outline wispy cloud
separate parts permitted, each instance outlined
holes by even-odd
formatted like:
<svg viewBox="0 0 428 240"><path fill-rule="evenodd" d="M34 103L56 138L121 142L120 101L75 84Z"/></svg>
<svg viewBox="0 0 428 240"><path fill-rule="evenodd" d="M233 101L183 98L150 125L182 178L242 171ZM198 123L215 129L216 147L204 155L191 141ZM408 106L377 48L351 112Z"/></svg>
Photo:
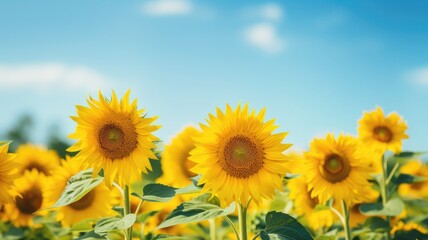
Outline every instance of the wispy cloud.
<svg viewBox="0 0 428 240"><path fill-rule="evenodd" d="M261 6L249 8L245 9L243 13L244 16L250 18L258 18L263 20L272 21L278 21L282 19L284 15L283 10L280 5L274 3L270 3Z"/></svg>
<svg viewBox="0 0 428 240"><path fill-rule="evenodd" d="M279 37L276 28L273 24L269 23L258 23L248 28L245 32L245 38L247 42L251 45L260 49L268 53L278 53L282 51L284 47L284 40Z"/></svg>
<svg viewBox="0 0 428 240"><path fill-rule="evenodd" d="M411 71L406 74L406 78L411 82L414 84L426 86L428 86L428 66L426 67L424 67L417 69Z"/></svg>
<svg viewBox="0 0 428 240"><path fill-rule="evenodd" d="M142 10L145 14L153 16L175 16L186 15L190 14L193 10L193 5L190 0L150 0L142 5Z"/></svg>
<svg viewBox="0 0 428 240"><path fill-rule="evenodd" d="M36 64L16 65L12 65L0 64L0 88L7 89L28 88L32 88L45 91L46 90L59 90L57 89L92 91L105 87L107 84L107 79L99 73L89 68L82 66L71 66L61 63L34 63Z"/></svg>

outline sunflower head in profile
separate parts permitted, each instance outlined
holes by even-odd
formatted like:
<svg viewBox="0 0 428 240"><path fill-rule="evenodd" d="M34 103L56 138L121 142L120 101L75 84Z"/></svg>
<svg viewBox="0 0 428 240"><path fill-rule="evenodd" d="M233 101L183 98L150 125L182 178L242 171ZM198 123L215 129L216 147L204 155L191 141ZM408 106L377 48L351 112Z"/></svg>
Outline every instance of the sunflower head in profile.
<svg viewBox="0 0 428 240"><path fill-rule="evenodd" d="M405 122L399 114L395 113L391 113L387 116L385 116L383 111L379 106L373 111L364 113L363 117L359 121L359 128L358 126L359 138L365 143L374 147L383 154L384 151L389 150L395 153L400 153L402 149L402 140L408 138L408 135L406 134L407 126Z"/></svg>
<svg viewBox="0 0 428 240"><path fill-rule="evenodd" d="M106 185L110 187L113 181L117 181L118 184L123 187L132 181L141 178L141 172L147 173L147 171L152 169L149 159L157 159L151 149L155 148L154 142L158 139L151 133L159 128L159 126L151 125L157 117L150 118L143 116L143 110L137 110L137 100L129 102L130 91L128 90L120 101L113 90L111 100L107 100L99 91L99 101L89 97L88 102L89 107L77 106L77 116L71 118L77 123L76 130L69 137L78 141L67 150L73 152L79 151L76 157L83 160L82 164L84 168L94 168L94 175L98 174L103 168Z"/></svg>
<svg viewBox="0 0 428 240"><path fill-rule="evenodd" d="M110 216L113 214L112 207L118 200L113 191L111 191L105 184L100 184L84 196L79 200L69 205L58 208L57 220L61 222L64 226L69 226L82 220L88 218L96 218ZM53 170L53 174L49 181L50 183L46 189L46 201L48 206L53 206L60 197L66 186L69 179L74 175L83 170L79 161L79 160L67 157L67 160L62 160L62 165Z"/></svg>
<svg viewBox="0 0 428 240"><path fill-rule="evenodd" d="M11 221L14 225L18 227L27 226L31 226L33 223L33 217L38 215L42 215L47 212L37 212L46 207L45 195L46 177L34 169L33 170L24 172L23 176L15 180L16 189L19 195L15 197L15 204L6 204L4 211L6 218Z"/></svg>
<svg viewBox="0 0 428 240"><path fill-rule="evenodd" d="M236 201L246 206L251 197L258 206L262 199L271 199L274 195L275 189L282 190L282 177L287 171L287 159L283 153L291 145L281 143L288 133L272 133L277 127L272 120L264 122L265 109L258 113L253 110L249 113L247 104L242 109L240 105L234 110L227 104L225 113L217 108L217 116L209 114L208 125L201 124L202 134L195 138L196 148L192 150L190 160L197 164L190 170L201 175L199 184L204 184L203 191L217 195L222 202L227 204Z"/></svg>
<svg viewBox="0 0 428 240"><path fill-rule="evenodd" d="M421 181L413 183L407 184L400 184L398 191L399 190L400 195L413 198L428 198L428 180L424 180L426 181ZM404 165L400 168L400 172L404 174L408 174L417 176L428 179L428 166L421 161L415 159L409 161Z"/></svg>
<svg viewBox="0 0 428 240"><path fill-rule="evenodd" d="M19 165L16 161L16 155L8 152L9 143L5 142L0 142L0 200L0 205L7 203L13 203L16 195L16 191L13 183L16 178L19 177L18 173L19 169Z"/></svg>
<svg viewBox="0 0 428 240"><path fill-rule="evenodd" d="M317 210L316 207L319 203L318 198L312 196L308 190L307 183L303 175L293 179L288 182L287 186L289 190L289 198L293 200L294 204L293 203L295 213L298 215L303 216L309 226L315 231L323 227L328 227L332 226L337 216L329 209L323 209Z"/></svg>
<svg viewBox="0 0 428 240"><path fill-rule="evenodd" d="M18 147L16 152L17 156L17 160L21 164L20 173L23 174L26 169L30 171L34 169L38 171L38 172L47 176L51 175L51 171L59 165L60 161L60 157L58 156L57 152L53 150L49 150L44 147L30 144L25 144Z"/></svg>
<svg viewBox="0 0 428 240"><path fill-rule="evenodd" d="M370 187L371 188L363 189L361 195L365 197L360 201L356 200L356 202L351 206L350 211L350 225L351 227L355 227L360 224L363 224L369 217L365 215L362 214L359 208L360 208L361 204L366 203L375 203L379 197L379 192ZM341 204L337 204L336 208L339 209L340 205Z"/></svg>
<svg viewBox="0 0 428 240"><path fill-rule="evenodd" d="M200 136L201 132L193 126L188 126L172 140L170 144L166 146L161 159L163 176L160 182L170 185L174 187L183 187L189 185L191 182L190 178L197 175L190 170L195 164L195 163L189 160L190 152L195 148L195 144L193 138Z"/></svg>
<svg viewBox="0 0 428 240"><path fill-rule="evenodd" d="M333 134L328 134L325 139L315 139L311 142L309 151L305 153L305 168L304 173L308 183L308 189L311 193L311 197L318 197L321 203L325 203L331 198L339 202L343 200L350 206L355 199L359 199L363 189L370 187L369 178L369 172L367 157L363 148L359 145L357 140L351 136L342 134L336 139Z"/></svg>

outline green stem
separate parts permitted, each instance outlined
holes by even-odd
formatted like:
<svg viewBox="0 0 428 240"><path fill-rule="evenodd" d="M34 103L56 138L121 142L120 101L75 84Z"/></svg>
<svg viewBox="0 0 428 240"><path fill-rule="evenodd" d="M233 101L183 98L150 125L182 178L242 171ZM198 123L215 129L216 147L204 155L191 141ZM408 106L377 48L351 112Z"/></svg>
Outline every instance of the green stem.
<svg viewBox="0 0 428 240"><path fill-rule="evenodd" d="M350 212L344 200L343 199L341 203L342 207L342 212L344 220L344 227L343 225L345 232L345 239L347 240L351 240L351 230L349 222L350 218Z"/></svg>
<svg viewBox="0 0 428 240"><path fill-rule="evenodd" d="M388 198L389 200L388 188L388 184L390 180L392 177L392 175L398 166L396 163L396 165L392 171L390 176L388 176L387 167L387 162L385 158L385 155L383 155L382 158L382 173L381 190L382 204L383 208L385 208L387 204ZM389 228L390 228L390 217L388 216L386 216L386 221L389 227L386 232L386 239L389 240L391 239Z"/></svg>
<svg viewBox="0 0 428 240"><path fill-rule="evenodd" d="M245 207L240 203L239 202L238 206L239 228L240 232L240 240L247 240L247 221L246 216L247 212L247 208Z"/></svg>
<svg viewBox="0 0 428 240"><path fill-rule="evenodd" d="M216 240L216 228L215 219L213 218L209 219L208 218L210 233L210 240Z"/></svg>
<svg viewBox="0 0 428 240"><path fill-rule="evenodd" d="M129 188L127 184L124 189L124 200L125 204L124 209L125 216L131 213L130 200ZM132 240L132 226L126 230L126 235L125 239L130 240Z"/></svg>
<svg viewBox="0 0 428 240"><path fill-rule="evenodd" d="M238 240L239 240L240 237L238 232L234 224L231 219L227 216L225 216L225 218L232 228Z"/></svg>

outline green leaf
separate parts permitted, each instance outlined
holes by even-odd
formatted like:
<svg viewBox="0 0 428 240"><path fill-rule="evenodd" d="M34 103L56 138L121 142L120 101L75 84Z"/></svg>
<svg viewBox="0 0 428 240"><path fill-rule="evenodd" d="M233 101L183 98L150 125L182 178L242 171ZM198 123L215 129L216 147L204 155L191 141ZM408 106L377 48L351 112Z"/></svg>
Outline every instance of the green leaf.
<svg viewBox="0 0 428 240"><path fill-rule="evenodd" d="M217 205L203 201L199 199L195 199L181 204L169 214L166 218L157 228L158 229L164 228L172 226L179 224L186 223L196 222L230 214L235 211L235 203L233 203L227 208L223 209Z"/></svg>
<svg viewBox="0 0 428 240"><path fill-rule="evenodd" d="M169 201L175 196L176 192L175 193L176 188L169 186L157 183L152 183L146 185L143 190L143 196L139 196L138 194L134 193L131 194L143 200L151 202L167 202Z"/></svg>
<svg viewBox="0 0 428 240"><path fill-rule="evenodd" d="M383 219L379 217L371 217L367 219L366 220L363 225L365 227L369 229L373 232L383 232L388 231L388 230L390 227L388 223Z"/></svg>
<svg viewBox="0 0 428 240"><path fill-rule="evenodd" d="M134 214L129 214L121 218L112 217L110 218L103 218L97 221L94 230L95 233L101 236L105 236L108 232L116 230L122 230L126 229L130 227L135 223L136 219L136 215Z"/></svg>
<svg viewBox="0 0 428 240"><path fill-rule="evenodd" d="M394 155L394 158L405 158L407 159L419 157L427 153L425 152L415 152L406 151L402 152L398 154Z"/></svg>
<svg viewBox="0 0 428 240"><path fill-rule="evenodd" d="M270 239L277 239L286 240L295 239L304 240L308 239L309 240L313 239L303 226L295 219L289 215L284 213L278 212L268 212L266 216L266 227L265 231L269 234Z"/></svg>
<svg viewBox="0 0 428 240"><path fill-rule="evenodd" d="M187 237L179 236L173 236L165 234L159 234L161 235L156 235L152 240L162 239L167 240L187 240L190 238L186 236Z"/></svg>
<svg viewBox="0 0 428 240"><path fill-rule="evenodd" d="M148 211L150 212L145 212L141 214L138 215L137 218L136 222L143 223L144 223L148 220L147 219L157 214L160 211Z"/></svg>
<svg viewBox="0 0 428 240"><path fill-rule="evenodd" d="M98 176L92 179L92 169L88 169L78 173L70 178L65 189L62 193L60 197L53 207L59 207L68 205L79 200L103 181L103 178Z"/></svg>
<svg viewBox="0 0 428 240"><path fill-rule="evenodd" d="M414 183L426 181L428 180L428 178L414 175L407 174L403 174L401 173L395 180L394 178L394 183L398 184L409 183Z"/></svg>
<svg viewBox="0 0 428 240"><path fill-rule="evenodd" d="M420 213L423 213L428 214L428 210L427 205L428 207L428 201L423 199L405 199L404 201L406 205L406 209L407 208L411 209Z"/></svg>
<svg viewBox="0 0 428 240"><path fill-rule="evenodd" d="M91 240L106 239L106 238L97 234L93 231L89 231L91 232L87 232L81 236L75 239L76 240Z"/></svg>
<svg viewBox="0 0 428 240"><path fill-rule="evenodd" d="M188 186L181 188L175 190L176 194L188 194L199 193L201 189L202 188L197 186L193 183L189 184Z"/></svg>
<svg viewBox="0 0 428 240"><path fill-rule="evenodd" d="M404 204L401 200L397 198L393 198L387 202L385 208L383 208L382 203L371 203L361 204L359 208L361 212L365 215L370 216L382 215L389 216L396 216L400 214L404 209Z"/></svg>
<svg viewBox="0 0 428 240"><path fill-rule="evenodd" d="M263 230L260 232L260 238L263 240L270 240L270 238L267 232Z"/></svg>
<svg viewBox="0 0 428 240"><path fill-rule="evenodd" d="M87 218L83 220L79 222L78 222L73 225L72 226L70 230L71 231L85 232L93 230L94 226L96 222L96 218Z"/></svg>

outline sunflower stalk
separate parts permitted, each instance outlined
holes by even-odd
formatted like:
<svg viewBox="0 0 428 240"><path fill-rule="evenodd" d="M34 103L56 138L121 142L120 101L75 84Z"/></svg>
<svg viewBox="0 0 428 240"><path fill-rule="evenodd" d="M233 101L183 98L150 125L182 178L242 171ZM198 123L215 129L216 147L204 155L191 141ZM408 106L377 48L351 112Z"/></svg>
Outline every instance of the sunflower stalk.
<svg viewBox="0 0 428 240"><path fill-rule="evenodd" d="M130 200L129 187L127 184L124 189L124 202L125 204L124 208L125 216L131 213L131 207ZM132 226L126 230L125 239L128 240L132 240Z"/></svg>
<svg viewBox="0 0 428 240"><path fill-rule="evenodd" d="M387 166L387 162L384 154L382 157L382 173L381 190L382 204L383 208L385 208L389 197L388 190L388 186L390 177L388 175ZM386 234L386 239L389 240L391 239L390 233L388 228L385 234ZM386 216L386 221L389 227L390 227L390 217L388 216ZM392 175L395 170L394 169L391 173L391 175ZM395 165L394 168L396 168Z"/></svg>
<svg viewBox="0 0 428 240"><path fill-rule="evenodd" d="M239 229L239 240L247 240L247 207L244 207L240 202L238 205Z"/></svg>
<svg viewBox="0 0 428 240"><path fill-rule="evenodd" d="M212 218L208 220L209 224L210 234L210 240L216 240L216 227L215 220L216 219Z"/></svg>
<svg viewBox="0 0 428 240"><path fill-rule="evenodd" d="M346 204L344 200L342 200L341 204L342 208L343 220L343 225L345 233L345 238L346 240L350 240L352 239L351 236L350 219L350 210Z"/></svg>

